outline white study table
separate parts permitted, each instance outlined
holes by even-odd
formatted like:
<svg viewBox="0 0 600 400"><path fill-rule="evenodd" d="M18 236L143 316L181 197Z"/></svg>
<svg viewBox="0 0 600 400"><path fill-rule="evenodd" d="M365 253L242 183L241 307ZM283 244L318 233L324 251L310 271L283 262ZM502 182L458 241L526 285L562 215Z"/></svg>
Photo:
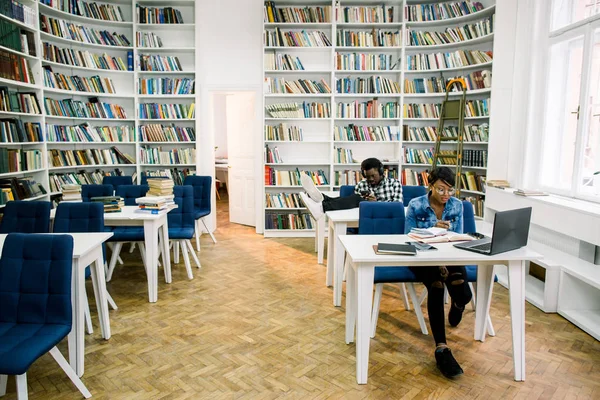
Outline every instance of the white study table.
<svg viewBox="0 0 600 400"><path fill-rule="evenodd" d="M73 251L72 286L72 314L73 318L72 329L68 336L69 360L71 366L81 378L84 372L84 363L85 345L84 338L85 332L84 323L85 270L88 264L91 268L91 275L99 317L102 336L107 341L111 336L107 297L106 296L105 276L102 244L114 234L107 232L105 233L65 233L73 237L74 243ZM0 233L0 254L7 235Z"/></svg>
<svg viewBox="0 0 600 400"><path fill-rule="evenodd" d="M318 260L318 264L323 264L324 258L324 249L325 231L326 217L324 216L315 222L315 251L317 252ZM332 198L336 198L339 197L340 193L339 191L321 191L322 194Z"/></svg>
<svg viewBox="0 0 600 400"><path fill-rule="evenodd" d="M347 277L346 290L346 326L345 337L346 343L354 342L356 326L356 376L358 384L366 384L368 375L370 336L370 323L372 306L374 267L403 266L478 265L477 284L477 302L474 338L481 341L485 339L493 282L493 264L504 264L508 266L509 294L512 332L514 375L515 381L525 381L525 375L525 261L540 260L542 256L526 247L492 256L488 256L455 248L451 243L435 244L439 251L421 252L414 256L386 255L376 255L372 246L380 242L391 243L404 243L410 239L405 235L340 235L339 240L346 252Z"/></svg>

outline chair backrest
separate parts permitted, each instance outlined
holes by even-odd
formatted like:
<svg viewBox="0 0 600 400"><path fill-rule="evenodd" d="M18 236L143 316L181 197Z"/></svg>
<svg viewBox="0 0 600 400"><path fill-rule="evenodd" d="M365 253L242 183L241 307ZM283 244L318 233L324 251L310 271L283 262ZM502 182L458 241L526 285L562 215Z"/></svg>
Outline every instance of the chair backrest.
<svg viewBox="0 0 600 400"><path fill-rule="evenodd" d="M422 196L426 194L427 194L427 188L424 186L405 186L403 185L402 187L403 203L407 205L408 205L410 201L414 198Z"/></svg>
<svg viewBox="0 0 600 400"><path fill-rule="evenodd" d="M404 206L402 202L370 202L364 201L359 204L359 234L404 234L405 219Z"/></svg>
<svg viewBox="0 0 600 400"><path fill-rule="evenodd" d="M71 284L73 249L73 238L68 235L49 235L16 233L7 235L4 243L0 260L0 323L31 324L51 324L71 326L72 322L71 293Z"/></svg>
<svg viewBox="0 0 600 400"><path fill-rule="evenodd" d="M111 185L112 185L114 190L117 190L119 186L124 185L132 185L133 183L132 176L104 176L103 179L102 184Z"/></svg>
<svg viewBox="0 0 600 400"><path fill-rule="evenodd" d="M104 232L104 207L102 203L98 202L88 202L84 203L74 202L61 202L58 206L56 212L53 229L53 233L100 232Z"/></svg>
<svg viewBox="0 0 600 400"><path fill-rule="evenodd" d="M51 203L46 201L10 201L5 204L3 217L0 223L0 233L49 233Z"/></svg>
<svg viewBox="0 0 600 400"><path fill-rule="evenodd" d="M184 185L189 185L193 187L194 202L194 206L196 209L211 210L211 200L212 180L212 176L205 176L187 175L184 180Z"/></svg>
<svg viewBox="0 0 600 400"><path fill-rule="evenodd" d="M194 228L195 224L194 213L194 200L193 187L188 185L176 185L173 189L175 203L177 204L178 208L172 210L167 214L168 218L168 225L169 229L176 228Z"/></svg>
<svg viewBox="0 0 600 400"><path fill-rule="evenodd" d="M112 196L114 193L114 189L112 185L106 184L99 185L97 184L92 184L88 185L82 185L81 190L81 196L83 202L90 202L92 197Z"/></svg>
<svg viewBox="0 0 600 400"><path fill-rule="evenodd" d="M148 176L144 173L142 173L141 176L141 184L146 186L148 178L149 179L169 179L169 177L167 176Z"/></svg>
<svg viewBox="0 0 600 400"><path fill-rule="evenodd" d="M121 185L116 188L116 196L121 196L124 200L124 204L127 206L136 205L135 199L141 197L145 196L149 189L149 185Z"/></svg>
<svg viewBox="0 0 600 400"><path fill-rule="evenodd" d="M354 194L355 188L355 186L353 185L342 185L340 188L340 197L347 197L353 194Z"/></svg>
<svg viewBox="0 0 600 400"><path fill-rule="evenodd" d="M470 202L464 200L462 201L463 207L463 232L468 233L472 233L477 232L473 206Z"/></svg>

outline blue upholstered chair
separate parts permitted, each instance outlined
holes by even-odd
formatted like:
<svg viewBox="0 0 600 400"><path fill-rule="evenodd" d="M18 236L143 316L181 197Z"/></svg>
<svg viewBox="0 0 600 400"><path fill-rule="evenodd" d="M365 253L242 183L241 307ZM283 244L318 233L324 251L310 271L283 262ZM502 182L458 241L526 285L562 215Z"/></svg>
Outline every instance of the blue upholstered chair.
<svg viewBox="0 0 600 400"><path fill-rule="evenodd" d="M133 181L131 176L104 176L103 179L102 184L105 185L112 185L114 190L116 191L120 185L133 185Z"/></svg>
<svg viewBox="0 0 600 400"><path fill-rule="evenodd" d="M399 202L361 202L359 208L359 230L358 234L384 235L404 234L405 216L403 203ZM400 267L376 267L374 272L375 294L373 305L371 324L372 329L371 334L373 338L375 334L381 298L384 283L405 283L414 306L421 330L425 335L428 332L417 295L413 284L419 281L408 267Z"/></svg>
<svg viewBox="0 0 600 400"><path fill-rule="evenodd" d="M114 189L112 185L104 184L102 185L92 184L90 185L82 185L81 190L81 196L83 202L90 202L92 197L112 196L114 193Z"/></svg>
<svg viewBox="0 0 600 400"><path fill-rule="evenodd" d="M195 230L197 250L200 251L200 238L201 232L200 221L202 223L211 237L214 243L218 243L217 242L212 232L208 229L204 218L211 214L211 201L212 181L212 177L208 176L187 175L184 180L184 185L189 185L193 187L194 205Z"/></svg>
<svg viewBox="0 0 600 400"><path fill-rule="evenodd" d="M169 238L174 244L174 248L176 248L175 243L179 243L182 253L187 273L189 279L193 279L193 275L189 259L188 250L199 269L201 266L190 241L194 235L195 220L194 195L194 190L192 186L188 185L176 185L173 190L174 200L178 207L170 211L167 216L168 220L168 226ZM178 262L178 258L176 255L175 262Z"/></svg>
<svg viewBox="0 0 600 400"><path fill-rule="evenodd" d="M126 185L121 185L115 188L116 190L116 196L123 197L125 206L136 206L137 204L135 201L137 198L146 196L149 189L149 185Z"/></svg>
<svg viewBox="0 0 600 400"><path fill-rule="evenodd" d="M49 233L51 203L46 201L8 201L5 206L2 220L0 223L0 233Z"/></svg>
<svg viewBox="0 0 600 400"><path fill-rule="evenodd" d="M355 185L344 185L340 186L340 197L346 197L351 195L354 194L355 189Z"/></svg>
<svg viewBox="0 0 600 400"><path fill-rule="evenodd" d="M7 375L16 375L18 399L27 399L27 381L26 374L29 368L39 357L49 352L86 399L92 396L58 349L56 345L68 335L72 327L71 279L72 272L73 238L67 235L47 235L14 233L6 237L0 259L0 397L6 393Z"/></svg>
<svg viewBox="0 0 600 400"><path fill-rule="evenodd" d="M403 200L403 202L407 207L411 199L427 194L427 187L423 186L407 186L403 185L402 188Z"/></svg>
<svg viewBox="0 0 600 400"><path fill-rule="evenodd" d="M141 182L139 182L143 185L146 185L149 178L152 179L169 179L169 177L167 176L148 176L144 173L142 173L141 176Z"/></svg>

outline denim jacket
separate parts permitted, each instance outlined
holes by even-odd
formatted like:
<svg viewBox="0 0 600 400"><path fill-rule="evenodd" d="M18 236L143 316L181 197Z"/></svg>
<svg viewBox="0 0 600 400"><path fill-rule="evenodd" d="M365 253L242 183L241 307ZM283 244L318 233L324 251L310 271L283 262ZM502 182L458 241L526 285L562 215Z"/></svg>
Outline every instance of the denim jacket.
<svg viewBox="0 0 600 400"><path fill-rule="evenodd" d="M429 228L435 226L438 220L429 202L429 194L412 199L409 204L406 216L405 227L405 233L409 233L412 228ZM463 233L463 206L461 201L454 197L450 197L444 208L442 215L442 220L450 221L450 225L449 230L458 233Z"/></svg>

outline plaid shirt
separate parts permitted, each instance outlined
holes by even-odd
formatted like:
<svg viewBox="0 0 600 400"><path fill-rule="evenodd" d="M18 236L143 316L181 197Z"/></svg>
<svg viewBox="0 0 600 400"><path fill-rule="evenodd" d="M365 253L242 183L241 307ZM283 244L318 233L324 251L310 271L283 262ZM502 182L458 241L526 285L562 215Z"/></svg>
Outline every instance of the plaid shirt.
<svg viewBox="0 0 600 400"><path fill-rule="evenodd" d="M383 178L377 186L370 186L366 180L362 180L355 186L355 193L360 195L361 192L368 191L373 193L378 201L383 202L402 202L402 186L399 180L391 178Z"/></svg>

